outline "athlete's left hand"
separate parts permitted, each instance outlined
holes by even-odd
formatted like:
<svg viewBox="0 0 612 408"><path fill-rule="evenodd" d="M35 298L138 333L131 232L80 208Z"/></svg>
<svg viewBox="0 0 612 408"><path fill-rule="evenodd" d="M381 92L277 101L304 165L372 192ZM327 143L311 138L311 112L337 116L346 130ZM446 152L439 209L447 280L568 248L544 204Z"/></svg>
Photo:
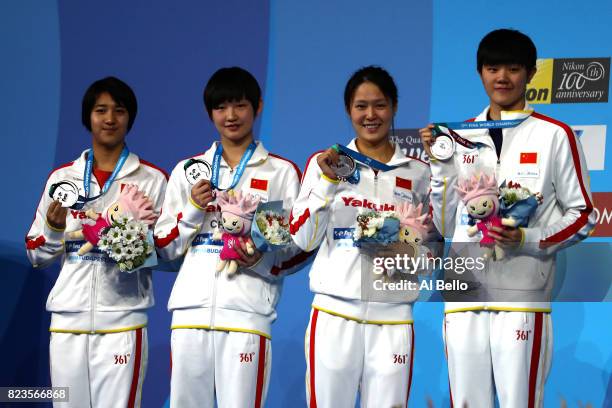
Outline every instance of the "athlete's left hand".
<svg viewBox="0 0 612 408"><path fill-rule="evenodd" d="M235 251L239 254L240 258L236 260L239 265L244 268L248 268L258 263L263 256L262 252L258 251L250 237L239 239L240 245L239 247L234 247ZM247 252L247 242L250 242L254 250L253 254L249 255Z"/></svg>
<svg viewBox="0 0 612 408"><path fill-rule="evenodd" d="M522 233L519 228L505 227L497 227L491 226L489 229L489 235L495 239L496 245L507 248L515 248L519 246L522 239Z"/></svg>

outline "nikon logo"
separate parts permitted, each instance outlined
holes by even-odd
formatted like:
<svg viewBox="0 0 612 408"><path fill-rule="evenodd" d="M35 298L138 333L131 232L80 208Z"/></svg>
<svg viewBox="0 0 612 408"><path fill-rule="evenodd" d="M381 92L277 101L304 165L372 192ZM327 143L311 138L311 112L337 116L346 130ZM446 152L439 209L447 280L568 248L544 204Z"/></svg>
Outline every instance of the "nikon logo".
<svg viewBox="0 0 612 408"><path fill-rule="evenodd" d="M526 93L526 99L531 104L551 104L551 94L553 70L553 59L537 59L536 66L537 70L536 73L529 84Z"/></svg>
<svg viewBox="0 0 612 408"><path fill-rule="evenodd" d="M608 101L610 58L606 58L540 59L536 61L537 72L528 86L526 97L527 101L532 104L567 103L599 103Z"/></svg>
<svg viewBox="0 0 612 408"><path fill-rule="evenodd" d="M550 97L549 98L550 93L550 89L542 88L537 89L533 88L527 90L526 97L527 101L532 104L535 103L549 103Z"/></svg>

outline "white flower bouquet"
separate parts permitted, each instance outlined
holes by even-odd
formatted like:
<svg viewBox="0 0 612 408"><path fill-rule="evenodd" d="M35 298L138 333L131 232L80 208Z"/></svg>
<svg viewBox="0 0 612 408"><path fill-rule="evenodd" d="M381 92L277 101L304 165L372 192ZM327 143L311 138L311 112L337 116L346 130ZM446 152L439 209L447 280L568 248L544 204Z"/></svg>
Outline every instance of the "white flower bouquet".
<svg viewBox="0 0 612 408"><path fill-rule="evenodd" d="M399 229L399 219L397 215L394 211L383 211L365 210L361 209L356 219L357 223L353 233L353 239L358 242L365 242L387 244L397 241Z"/></svg>
<svg viewBox="0 0 612 408"><path fill-rule="evenodd" d="M500 213L500 217L512 219L515 227L527 227L530 216L536 211L538 206L542 203L543 197L541 193L533 193L527 188L523 187L519 184L511 181L507 183L504 181L499 189Z"/></svg>
<svg viewBox="0 0 612 408"><path fill-rule="evenodd" d="M126 272L133 272L141 267L146 266L147 260L154 252L154 247L149 238L149 233L147 225L143 222L130 219L122 215L109 227L101 234L98 245L99 249L107 254L110 258L116 262L120 270Z"/></svg>
<svg viewBox="0 0 612 408"><path fill-rule="evenodd" d="M291 239L289 232L289 226L284 216L280 214L269 211L265 211L257 214L256 218L256 222L265 239L271 244L278 245L288 243Z"/></svg>
<svg viewBox="0 0 612 408"><path fill-rule="evenodd" d="M275 202L260 203L256 211L253 224L251 228L251 237L258 250L262 252L268 252L280 249L290 244L292 241L289 228L289 224L282 205L282 201L273 201Z"/></svg>

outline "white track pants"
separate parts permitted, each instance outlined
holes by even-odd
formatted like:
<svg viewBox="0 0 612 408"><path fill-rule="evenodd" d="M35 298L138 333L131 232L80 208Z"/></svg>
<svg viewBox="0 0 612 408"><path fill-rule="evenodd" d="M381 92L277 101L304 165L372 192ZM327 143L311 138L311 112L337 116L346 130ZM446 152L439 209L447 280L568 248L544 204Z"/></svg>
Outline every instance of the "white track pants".
<svg viewBox="0 0 612 408"><path fill-rule="evenodd" d="M363 324L313 309L305 338L305 349L307 366L306 381L306 397L310 408L343 407L354 408L357 392L361 392L361 406L375 408L386 407L403 407L407 405L410 390L414 345L414 332L412 324L388 325Z"/></svg>
<svg viewBox="0 0 612 408"><path fill-rule="evenodd" d="M445 341L448 364L452 406L460 408L466 406L478 408L489 408L494 406L494 396L496 392L501 408L532 408L541 407L543 403L544 385L551 365L552 343L552 326L550 314L538 312L469 311L446 314L444 323Z"/></svg>
<svg viewBox="0 0 612 408"><path fill-rule="evenodd" d="M145 327L137 330L106 334L93 334L51 333L50 344L50 361L52 385L56 387L69 387L69 403L54 403L54 407L94 408L141 407L141 392L147 365L147 331Z"/></svg>
<svg viewBox="0 0 612 408"><path fill-rule="evenodd" d="M172 368L170 406L174 408L215 407L215 395L218 408L263 407L267 393L268 379L271 363L271 344L269 339L259 335L240 332L229 332L200 329L173 329L171 338L172 354Z"/></svg>

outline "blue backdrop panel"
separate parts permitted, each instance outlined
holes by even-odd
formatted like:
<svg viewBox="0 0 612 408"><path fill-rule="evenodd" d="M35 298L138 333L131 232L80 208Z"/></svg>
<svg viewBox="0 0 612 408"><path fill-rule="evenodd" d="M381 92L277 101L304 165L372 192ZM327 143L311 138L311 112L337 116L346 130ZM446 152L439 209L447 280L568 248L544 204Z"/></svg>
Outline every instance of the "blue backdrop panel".
<svg viewBox="0 0 612 408"><path fill-rule="evenodd" d="M89 142L89 135L80 123L81 99L86 88L93 80L112 74L126 81L135 90L139 103L138 117L128 139L129 146L134 152L164 168L171 169L179 159L203 151L217 135L204 110L202 94L206 82L212 73L222 66L237 65L244 67L253 73L264 88L267 58L268 26L268 1L246 2L235 0L216 2L187 1L178 3L140 1L126 2L115 0L104 3L104 7L94 7L88 2L60 2L62 57L62 99L56 163L72 160Z"/></svg>
<svg viewBox="0 0 612 408"><path fill-rule="evenodd" d="M27 0L19 3L19 7L5 1L0 4L0 48L3 54L0 81L0 106L2 121L2 159L0 165L4 193L1 206L4 217L0 234L0 345L1 354L0 384L4 386L14 384L38 384L37 378L48 378L48 316L43 311L47 293L54 278L50 271L32 271L24 253L24 236L31 223L35 206L39 199L47 175L53 164L60 97L60 52L58 15L55 1L41 2Z"/></svg>
<svg viewBox="0 0 612 408"><path fill-rule="evenodd" d="M384 7L375 7L371 2L346 0L330 2L318 0L311 2L271 1L271 14L270 53L261 138L275 151L295 161L302 167L309 155L336 142L346 143L354 134L344 109L343 95L345 83L353 72L363 66L373 64L384 66L394 77L399 89L399 106L395 127L415 127L428 119L431 70L431 3L424 2L386 1Z"/></svg>

